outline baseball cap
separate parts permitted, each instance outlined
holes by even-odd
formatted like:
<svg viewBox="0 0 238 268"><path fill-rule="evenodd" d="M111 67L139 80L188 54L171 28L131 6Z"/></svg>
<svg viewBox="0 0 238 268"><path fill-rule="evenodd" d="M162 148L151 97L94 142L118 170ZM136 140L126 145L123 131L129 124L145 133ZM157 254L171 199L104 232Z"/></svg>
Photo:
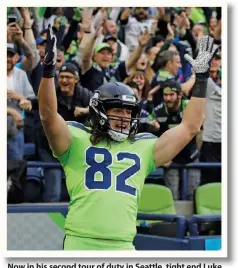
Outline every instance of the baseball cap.
<svg viewBox="0 0 238 268"><path fill-rule="evenodd" d="M65 63L62 65L61 66L59 70L59 73L64 72L69 72L78 77L79 77L79 73L77 67L72 63Z"/></svg>
<svg viewBox="0 0 238 268"><path fill-rule="evenodd" d="M16 54L17 52L17 48L16 44L12 42L8 42L7 45L7 52L12 52L10 53Z"/></svg>
<svg viewBox="0 0 238 268"><path fill-rule="evenodd" d="M46 39L42 37L38 37L37 39L36 37L36 44L39 45L40 45L47 41Z"/></svg>
<svg viewBox="0 0 238 268"><path fill-rule="evenodd" d="M106 35L103 40L103 42L108 42L106 41L112 40L116 42L117 40L117 38L111 35Z"/></svg>
<svg viewBox="0 0 238 268"><path fill-rule="evenodd" d="M172 91L177 92L177 93L181 92L181 87L179 83L173 80L168 80L164 82L162 86L163 86L163 92L166 93Z"/></svg>
<svg viewBox="0 0 238 268"><path fill-rule="evenodd" d="M97 45L96 46L94 51L94 55L95 54L99 52L106 49L111 53L113 52L113 51L110 45L106 43L101 43Z"/></svg>

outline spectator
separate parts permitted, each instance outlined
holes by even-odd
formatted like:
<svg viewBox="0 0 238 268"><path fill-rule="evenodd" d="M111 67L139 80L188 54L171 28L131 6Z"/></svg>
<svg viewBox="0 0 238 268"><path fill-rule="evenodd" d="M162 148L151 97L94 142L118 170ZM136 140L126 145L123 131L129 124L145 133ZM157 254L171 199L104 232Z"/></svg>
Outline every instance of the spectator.
<svg viewBox="0 0 238 268"><path fill-rule="evenodd" d="M111 41L113 36L115 39L116 45L115 52L119 61L126 61L129 57L130 54L129 51L128 47L122 42L118 39L118 26L115 21L111 19L107 19L104 25L104 27L101 35L98 37L97 42L102 42L103 39L103 42L107 42L110 39ZM110 38L109 37L110 35Z"/></svg>
<svg viewBox="0 0 238 268"><path fill-rule="evenodd" d="M61 66L65 63L65 57L63 48L58 48L57 51L56 67L57 75L58 75L59 70Z"/></svg>
<svg viewBox="0 0 238 268"><path fill-rule="evenodd" d="M145 47L151 38L147 30L146 32L139 36L139 45L131 55L127 61L121 63L116 67L111 65L113 59L112 48L108 44L104 43L98 44L95 48L93 53L93 48L95 43L96 33L92 33L90 34L84 33L83 39L87 38L88 42L86 47L84 47L82 58L82 85L88 88L89 90L94 91L96 88L105 83L113 80L122 81L128 76L128 73L137 61L143 52ZM91 19L87 19L90 21L90 29L92 28Z"/></svg>
<svg viewBox="0 0 238 268"><path fill-rule="evenodd" d="M145 72L141 70L138 70L125 80L125 83L129 85L131 82L136 83L137 87L137 91L138 91L136 95L137 95L139 100L146 100L147 98L150 87L149 82L148 80Z"/></svg>
<svg viewBox="0 0 238 268"><path fill-rule="evenodd" d="M205 116L205 120L203 126L203 135L202 139L203 141L201 151L200 162L221 162L221 113L222 115L221 106L221 98L222 96L221 87L215 84L215 82L210 78L208 79L207 96L206 111ZM201 185L208 183L215 182L221 182L221 168L207 168L202 170L201 177Z"/></svg>
<svg viewBox="0 0 238 268"><path fill-rule="evenodd" d="M169 79L170 80L174 80L174 81L178 80L178 76L177 78L179 68L181 68L182 67L179 54L178 51L168 50L161 52L158 63L159 69L152 81L151 86L153 88L158 85L160 85L165 81ZM182 92L187 96L190 92L194 84L195 80L195 76L193 75L192 75L189 80L182 84L181 85ZM160 89L153 97L155 107L163 101L163 93Z"/></svg>
<svg viewBox="0 0 238 268"><path fill-rule="evenodd" d="M151 66L150 60L148 54L144 53L143 53L137 61L133 68L131 70L132 75L134 73L138 70L144 71L149 82L150 83L151 83L153 78L155 74Z"/></svg>
<svg viewBox="0 0 238 268"><path fill-rule="evenodd" d="M34 29L36 33L39 30L35 27L34 26L34 22L37 23L38 23L31 18L30 11L28 8L21 8L23 7L19 8L20 13L23 19L23 25L24 39L31 49L33 53L34 63L32 64L29 63L29 68L24 67L24 65L21 65L21 66L25 71L30 72L35 68L39 61L39 54L37 49L36 42L33 30ZM32 8L33 17L37 20L37 17L35 8ZM24 54L27 52L23 51Z"/></svg>
<svg viewBox="0 0 238 268"><path fill-rule="evenodd" d="M45 53L46 39L43 37L38 37L36 40L37 48L39 55L40 58L38 63L32 71L30 76L33 89L36 95L38 94L38 89L39 87L42 74L42 64L44 59Z"/></svg>
<svg viewBox="0 0 238 268"><path fill-rule="evenodd" d="M34 54L31 48L27 43L23 36L23 32L20 27L17 23L9 23L7 26L7 41L10 43L14 43L19 46L22 50L24 55L21 61L21 63L19 63L17 67L19 67L25 71L32 71L32 70L34 66ZM19 58L17 56L17 61L15 62L15 66ZM17 52L17 46L15 50L16 54Z"/></svg>
<svg viewBox="0 0 238 268"><path fill-rule="evenodd" d="M61 115L66 121L72 121L74 120L81 123L85 123L87 119L89 101L92 94L88 89L82 87L79 82L79 75L77 67L72 63L65 63L60 67L59 72L58 78L59 86L56 90L58 103L58 111Z"/></svg>
<svg viewBox="0 0 238 268"><path fill-rule="evenodd" d="M152 23L155 21L152 19L148 19L148 7L137 7L133 8L125 8L120 17L120 19L123 26L124 24L125 30L125 42L126 46L129 48L130 54L138 45L138 35L142 33L146 30L150 31L152 27Z"/></svg>
<svg viewBox="0 0 238 268"><path fill-rule="evenodd" d="M221 59L220 55L217 54L212 60L211 62L210 75L210 76L217 85L221 87Z"/></svg>
<svg viewBox="0 0 238 268"><path fill-rule="evenodd" d="M24 138L22 129L24 124L24 120L20 113L16 109L8 107L7 110L7 130L8 128L7 137L7 160L23 160L24 152Z"/></svg>
<svg viewBox="0 0 238 268"><path fill-rule="evenodd" d="M181 66L180 57L178 52L176 51L165 51L160 54L159 63L159 69L155 75L151 83L151 87L155 87L156 85L160 85L165 81L169 79L170 80L175 80L178 70ZM155 106L159 105L163 100L163 92L159 90L154 96L153 98Z"/></svg>
<svg viewBox="0 0 238 268"><path fill-rule="evenodd" d="M162 90L163 92L163 103L162 103L154 108L154 114L159 124L159 130L155 133L158 137L162 135L165 131L174 127L181 123L184 111L187 108L188 100L182 100L181 86L178 83L174 81L169 80L164 83ZM196 144L196 140L194 137L177 156L174 157L170 163L167 163L167 165L171 165L172 163L181 164L186 164L194 162L198 162L199 152ZM171 168L165 170L165 184L171 189L173 196L174 200L180 200L180 173L179 169ZM194 194L194 190L199 186L201 174L199 169L193 169L188 169L188 183L187 192L188 200L193 200Z"/></svg>
<svg viewBox="0 0 238 268"><path fill-rule="evenodd" d="M216 17L211 17L209 23L209 34L214 37L215 32L218 25L218 21Z"/></svg>
<svg viewBox="0 0 238 268"><path fill-rule="evenodd" d="M26 73L22 70L15 67L18 59L17 49L15 43L10 43L10 41L7 45L7 104L8 108L12 108L15 112L11 115L15 117L19 118L19 113L21 117L21 115L23 110L31 110L32 106L30 99L35 97L35 95L27 77ZM8 140L8 150L9 154L7 155L13 159L22 160L24 155L24 136L23 129L19 127L16 137L12 140ZM18 144L16 147L16 143Z"/></svg>
<svg viewBox="0 0 238 268"><path fill-rule="evenodd" d="M107 43L108 44L112 47L113 51L113 62L119 62L126 61L129 57L129 51L124 49L125 45L122 44L116 37L111 35L108 35L104 37L103 42Z"/></svg>
<svg viewBox="0 0 238 268"><path fill-rule="evenodd" d="M42 63L44 59L45 53L46 42L46 38L42 37L38 37L36 40L37 46L38 52L39 50L40 59L40 63Z"/></svg>
<svg viewBox="0 0 238 268"><path fill-rule="evenodd" d="M192 29L192 33L193 37L195 40L197 45L198 45L200 40L205 34L205 26L202 24L195 24Z"/></svg>

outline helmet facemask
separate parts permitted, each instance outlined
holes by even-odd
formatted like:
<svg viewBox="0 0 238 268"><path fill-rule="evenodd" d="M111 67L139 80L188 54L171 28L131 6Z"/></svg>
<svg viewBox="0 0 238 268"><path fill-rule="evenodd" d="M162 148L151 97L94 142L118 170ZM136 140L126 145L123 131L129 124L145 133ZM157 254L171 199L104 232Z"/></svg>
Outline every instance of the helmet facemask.
<svg viewBox="0 0 238 268"><path fill-rule="evenodd" d="M138 119L137 119L133 117L129 117L117 116L115 115L111 116L107 115L108 120L109 124L108 133L112 139L118 141L122 141L126 139L131 135L135 134L137 127L137 125ZM133 107L117 107L120 108L124 108L129 109L132 111L133 111ZM116 128L113 127L114 124Z"/></svg>
<svg viewBox="0 0 238 268"><path fill-rule="evenodd" d="M139 114L139 107L136 101L135 103L128 101L123 101L114 99L102 101L101 100L92 98L90 102L90 106L92 109L92 114L95 115L91 117L91 123L97 126L97 131L103 133L108 133L111 138L116 141L122 141L126 139L130 136L136 134L138 128L139 120L138 116ZM111 108L124 108L132 110L131 118L113 115L108 116L107 111ZM117 121L117 125L116 129L113 128L112 123L114 120ZM129 121L129 127L127 126Z"/></svg>

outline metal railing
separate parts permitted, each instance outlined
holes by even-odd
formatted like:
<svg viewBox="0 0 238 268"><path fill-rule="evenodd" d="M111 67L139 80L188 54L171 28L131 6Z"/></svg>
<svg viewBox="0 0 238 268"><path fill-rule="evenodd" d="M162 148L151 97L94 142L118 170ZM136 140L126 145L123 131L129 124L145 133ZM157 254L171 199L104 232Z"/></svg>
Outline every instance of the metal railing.
<svg viewBox="0 0 238 268"><path fill-rule="evenodd" d="M188 175L188 169L192 168L196 168L200 169L205 168L221 168L221 163L217 162L195 162L187 164L183 165L175 164L174 163L167 167L162 167L160 168L166 169L170 169L174 168L182 170L181 171L182 176L181 178L182 182L181 195L181 200L187 200L187 193ZM60 163L52 162L29 161L27 163L27 167L33 167L52 168L62 168L61 164ZM154 170L153 175L149 175L148 177L156 177L157 172L155 171ZM157 173L161 176L160 172Z"/></svg>

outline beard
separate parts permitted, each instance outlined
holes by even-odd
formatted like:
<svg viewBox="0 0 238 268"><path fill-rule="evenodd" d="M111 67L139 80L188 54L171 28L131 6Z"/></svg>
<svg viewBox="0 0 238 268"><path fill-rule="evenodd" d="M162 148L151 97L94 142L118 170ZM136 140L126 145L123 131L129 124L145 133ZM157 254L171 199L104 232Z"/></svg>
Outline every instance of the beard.
<svg viewBox="0 0 238 268"><path fill-rule="evenodd" d="M13 70L14 66L14 64L9 64L8 62L7 67L7 72L9 72Z"/></svg>
<svg viewBox="0 0 238 268"><path fill-rule="evenodd" d="M172 112L176 112L177 111L179 107L179 102L181 101L177 100L173 102L166 102L166 105L169 111Z"/></svg>

